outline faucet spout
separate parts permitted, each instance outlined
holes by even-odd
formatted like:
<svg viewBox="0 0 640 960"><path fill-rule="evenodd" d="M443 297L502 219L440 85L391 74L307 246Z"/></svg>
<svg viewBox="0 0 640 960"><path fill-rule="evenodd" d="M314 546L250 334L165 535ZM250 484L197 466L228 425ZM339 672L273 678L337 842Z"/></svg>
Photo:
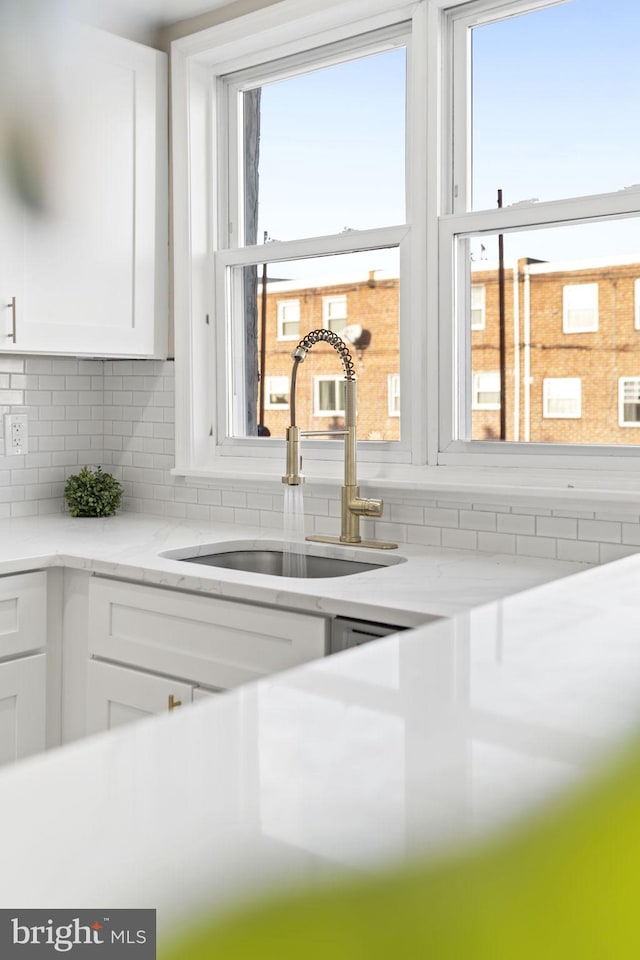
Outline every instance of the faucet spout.
<svg viewBox="0 0 640 960"><path fill-rule="evenodd" d="M350 352L343 340L330 330L320 329L313 331L300 341L292 354L293 364L291 378L290 399L292 422L286 432L286 474L281 478L284 484L295 485L305 482L301 471L300 436L306 434L317 434L322 431L300 431L295 422L295 392L298 365L305 359L309 349L317 342L324 341L334 347L342 362L345 373L345 430L327 432L344 435L344 484L342 488L341 513L341 533L339 537L319 535L308 535L306 540L383 548L395 548L398 544L382 541L362 540L359 529L360 517L381 517L383 509L383 500L362 498L359 492L356 463L357 449L356 426L356 383L353 360Z"/></svg>

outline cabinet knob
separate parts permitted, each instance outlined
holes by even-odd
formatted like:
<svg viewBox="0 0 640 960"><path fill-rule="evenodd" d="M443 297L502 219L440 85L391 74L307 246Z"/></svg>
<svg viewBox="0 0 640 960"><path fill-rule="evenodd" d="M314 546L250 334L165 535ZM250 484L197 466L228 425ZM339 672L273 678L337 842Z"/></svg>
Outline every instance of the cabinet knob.
<svg viewBox="0 0 640 960"><path fill-rule="evenodd" d="M171 712L176 708L182 706L182 701L175 698L173 694L170 694L168 698L168 711Z"/></svg>

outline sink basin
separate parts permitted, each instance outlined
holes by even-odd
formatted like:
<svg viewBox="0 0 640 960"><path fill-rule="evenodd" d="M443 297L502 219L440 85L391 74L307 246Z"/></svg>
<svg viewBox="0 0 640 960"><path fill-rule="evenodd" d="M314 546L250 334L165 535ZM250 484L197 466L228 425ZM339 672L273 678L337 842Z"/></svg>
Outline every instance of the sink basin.
<svg viewBox="0 0 640 960"><path fill-rule="evenodd" d="M241 549L189 557L174 557L186 562L267 575L310 579L348 576L378 569L386 565L372 562L300 553L294 554L276 549Z"/></svg>

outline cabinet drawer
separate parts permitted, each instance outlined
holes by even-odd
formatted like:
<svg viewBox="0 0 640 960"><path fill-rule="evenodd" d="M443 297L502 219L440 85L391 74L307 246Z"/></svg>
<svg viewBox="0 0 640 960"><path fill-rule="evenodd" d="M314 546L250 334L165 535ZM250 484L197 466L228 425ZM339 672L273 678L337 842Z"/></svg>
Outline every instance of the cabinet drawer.
<svg viewBox="0 0 640 960"><path fill-rule="evenodd" d="M46 618L47 614L46 589L46 571L8 576L0 578L0 658L44 648L46 643Z"/></svg>
<svg viewBox="0 0 640 960"><path fill-rule="evenodd" d="M327 622L325 618L250 605L237 602L115 581L96 577L91 580L89 591L89 654L146 668L159 673L182 677L215 687L226 689L323 656L327 645Z"/></svg>

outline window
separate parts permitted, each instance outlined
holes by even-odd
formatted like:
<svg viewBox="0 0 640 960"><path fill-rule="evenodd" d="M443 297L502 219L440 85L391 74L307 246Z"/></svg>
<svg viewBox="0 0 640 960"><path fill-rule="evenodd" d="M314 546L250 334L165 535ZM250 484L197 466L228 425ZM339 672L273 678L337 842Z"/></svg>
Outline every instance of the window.
<svg viewBox="0 0 640 960"><path fill-rule="evenodd" d="M426 34L425 5L399 0L319 0L311 18L287 0L283 3L172 43L176 121L174 128L176 311L185 333L176 348L176 467L213 474L256 456L271 475L281 472L282 436L258 437L261 397L259 386L282 374L283 341L298 339L317 326L354 332L350 345L371 422L387 421L387 376L413 368L417 391L410 407L424 408L426 388L421 372L424 358L409 350L402 356L401 341L409 342L411 304L425 304L426 271L407 271L413 245L419 258L427 226L408 217L407 196L421 197L426 183L424 151L406 156L406 127L421 139L426 125L426 84L417 82ZM312 428L310 417L340 415L342 401L332 377L342 375L339 356L325 343L316 344L297 376L296 421L304 429ZM424 442L413 435L417 422L408 408L396 411L395 427L379 435L363 425L358 460L406 463L423 458ZM342 456L335 442L322 438L311 445L313 459L332 461ZM327 386L312 389L313 376L320 376Z"/></svg>
<svg viewBox="0 0 640 960"><path fill-rule="evenodd" d="M581 417L581 378L545 378L543 382L543 417L550 418L574 419Z"/></svg>
<svg viewBox="0 0 640 960"><path fill-rule="evenodd" d="M563 333L593 332L598 330L598 283L584 283L582 284L571 284L563 286Z"/></svg>
<svg viewBox="0 0 640 960"><path fill-rule="evenodd" d="M619 425L626 427L640 427L640 377L628 377L619 379Z"/></svg>
<svg viewBox="0 0 640 960"><path fill-rule="evenodd" d="M290 381L289 377L285 376L267 376L265 382L265 408L273 410L282 409L288 409L289 405Z"/></svg>
<svg viewBox="0 0 640 960"><path fill-rule="evenodd" d="M472 284L471 289L471 330L481 330L485 329L485 311L486 291L484 285Z"/></svg>
<svg viewBox="0 0 640 960"><path fill-rule="evenodd" d="M314 377L314 416L343 416L345 403L345 378L339 375L334 376L320 376Z"/></svg>
<svg viewBox="0 0 640 960"><path fill-rule="evenodd" d="M347 324L347 299L346 295L339 295L335 296L324 296L322 303L322 312L323 326L339 334L344 329Z"/></svg>
<svg viewBox="0 0 640 960"><path fill-rule="evenodd" d="M277 303L277 340L296 340L300 339L300 304L299 300L279 300Z"/></svg>
<svg viewBox="0 0 640 960"><path fill-rule="evenodd" d="M615 382L629 361L629 331L622 319L628 312L630 286L639 275L638 237L640 194L633 171L633 148L626 123L628 99L640 94L640 81L633 80L631 93L626 78L633 59L624 38L640 14L617 2L605 8L586 0L563 3L476 1L445 13L451 39L445 53L452 70L452 87L445 92L447 171L439 220L440 444L431 462L456 465L470 464L481 455L483 464L525 463L567 468L589 465L610 446L607 456L638 457L615 423ZM605 168L588 152L586 128L573 108L575 84L594 101L594 111L608 126L617 156ZM481 392L473 371L502 366L504 385L499 435L473 416ZM610 388L593 392L587 417L581 414L580 381L610 384ZM587 41L605 56L594 69L579 49ZM513 108L523 123L496 125L496 117ZM484 336L471 336L481 316L480 286L484 286ZM545 69L540 72L540 49L544 46ZM552 420L568 420L554 430Z"/></svg>
<svg viewBox="0 0 640 960"><path fill-rule="evenodd" d="M473 374L473 390L472 405L473 409L482 410L500 410L500 375L499 371L491 371L489 372L478 372Z"/></svg>
<svg viewBox="0 0 640 960"><path fill-rule="evenodd" d="M400 376L397 374L393 374L388 377L388 387L387 391L388 395L388 413L390 417L398 417L400 414Z"/></svg>
<svg viewBox="0 0 640 960"><path fill-rule="evenodd" d="M457 466L612 467L640 454L615 421L616 384L621 372L634 381L628 312L634 309L634 330L640 331L638 230L640 215L635 128L628 121L640 97L640 76L627 38L640 35L640 6L575 0L308 0L283 2L173 42L175 233L177 469L201 474L239 471L252 456L274 477L281 471L282 441L256 437L257 382L281 375L286 343L279 343L260 369L260 295L299 303L297 335L294 315L267 313L272 339L292 339L317 325L363 330L352 350L358 369L360 403L377 404L383 421L401 411L384 441L358 443L362 476L421 476L422 467ZM338 375L330 347L318 345L299 372L299 416L339 410L339 396L314 397L311 378ZM394 332L389 348L368 305L358 306L351 291L385 293L384 275L396 277ZM608 413L595 416L596 390L583 417L578 394L544 394L544 381L596 381L609 384ZM323 476L322 463L341 456L334 442L318 439L307 456L308 473ZM602 129L608 162L593 150L593 129ZM498 381L505 401L499 416L476 416L476 410L496 410ZM395 376L402 378L402 397L390 387Z"/></svg>

